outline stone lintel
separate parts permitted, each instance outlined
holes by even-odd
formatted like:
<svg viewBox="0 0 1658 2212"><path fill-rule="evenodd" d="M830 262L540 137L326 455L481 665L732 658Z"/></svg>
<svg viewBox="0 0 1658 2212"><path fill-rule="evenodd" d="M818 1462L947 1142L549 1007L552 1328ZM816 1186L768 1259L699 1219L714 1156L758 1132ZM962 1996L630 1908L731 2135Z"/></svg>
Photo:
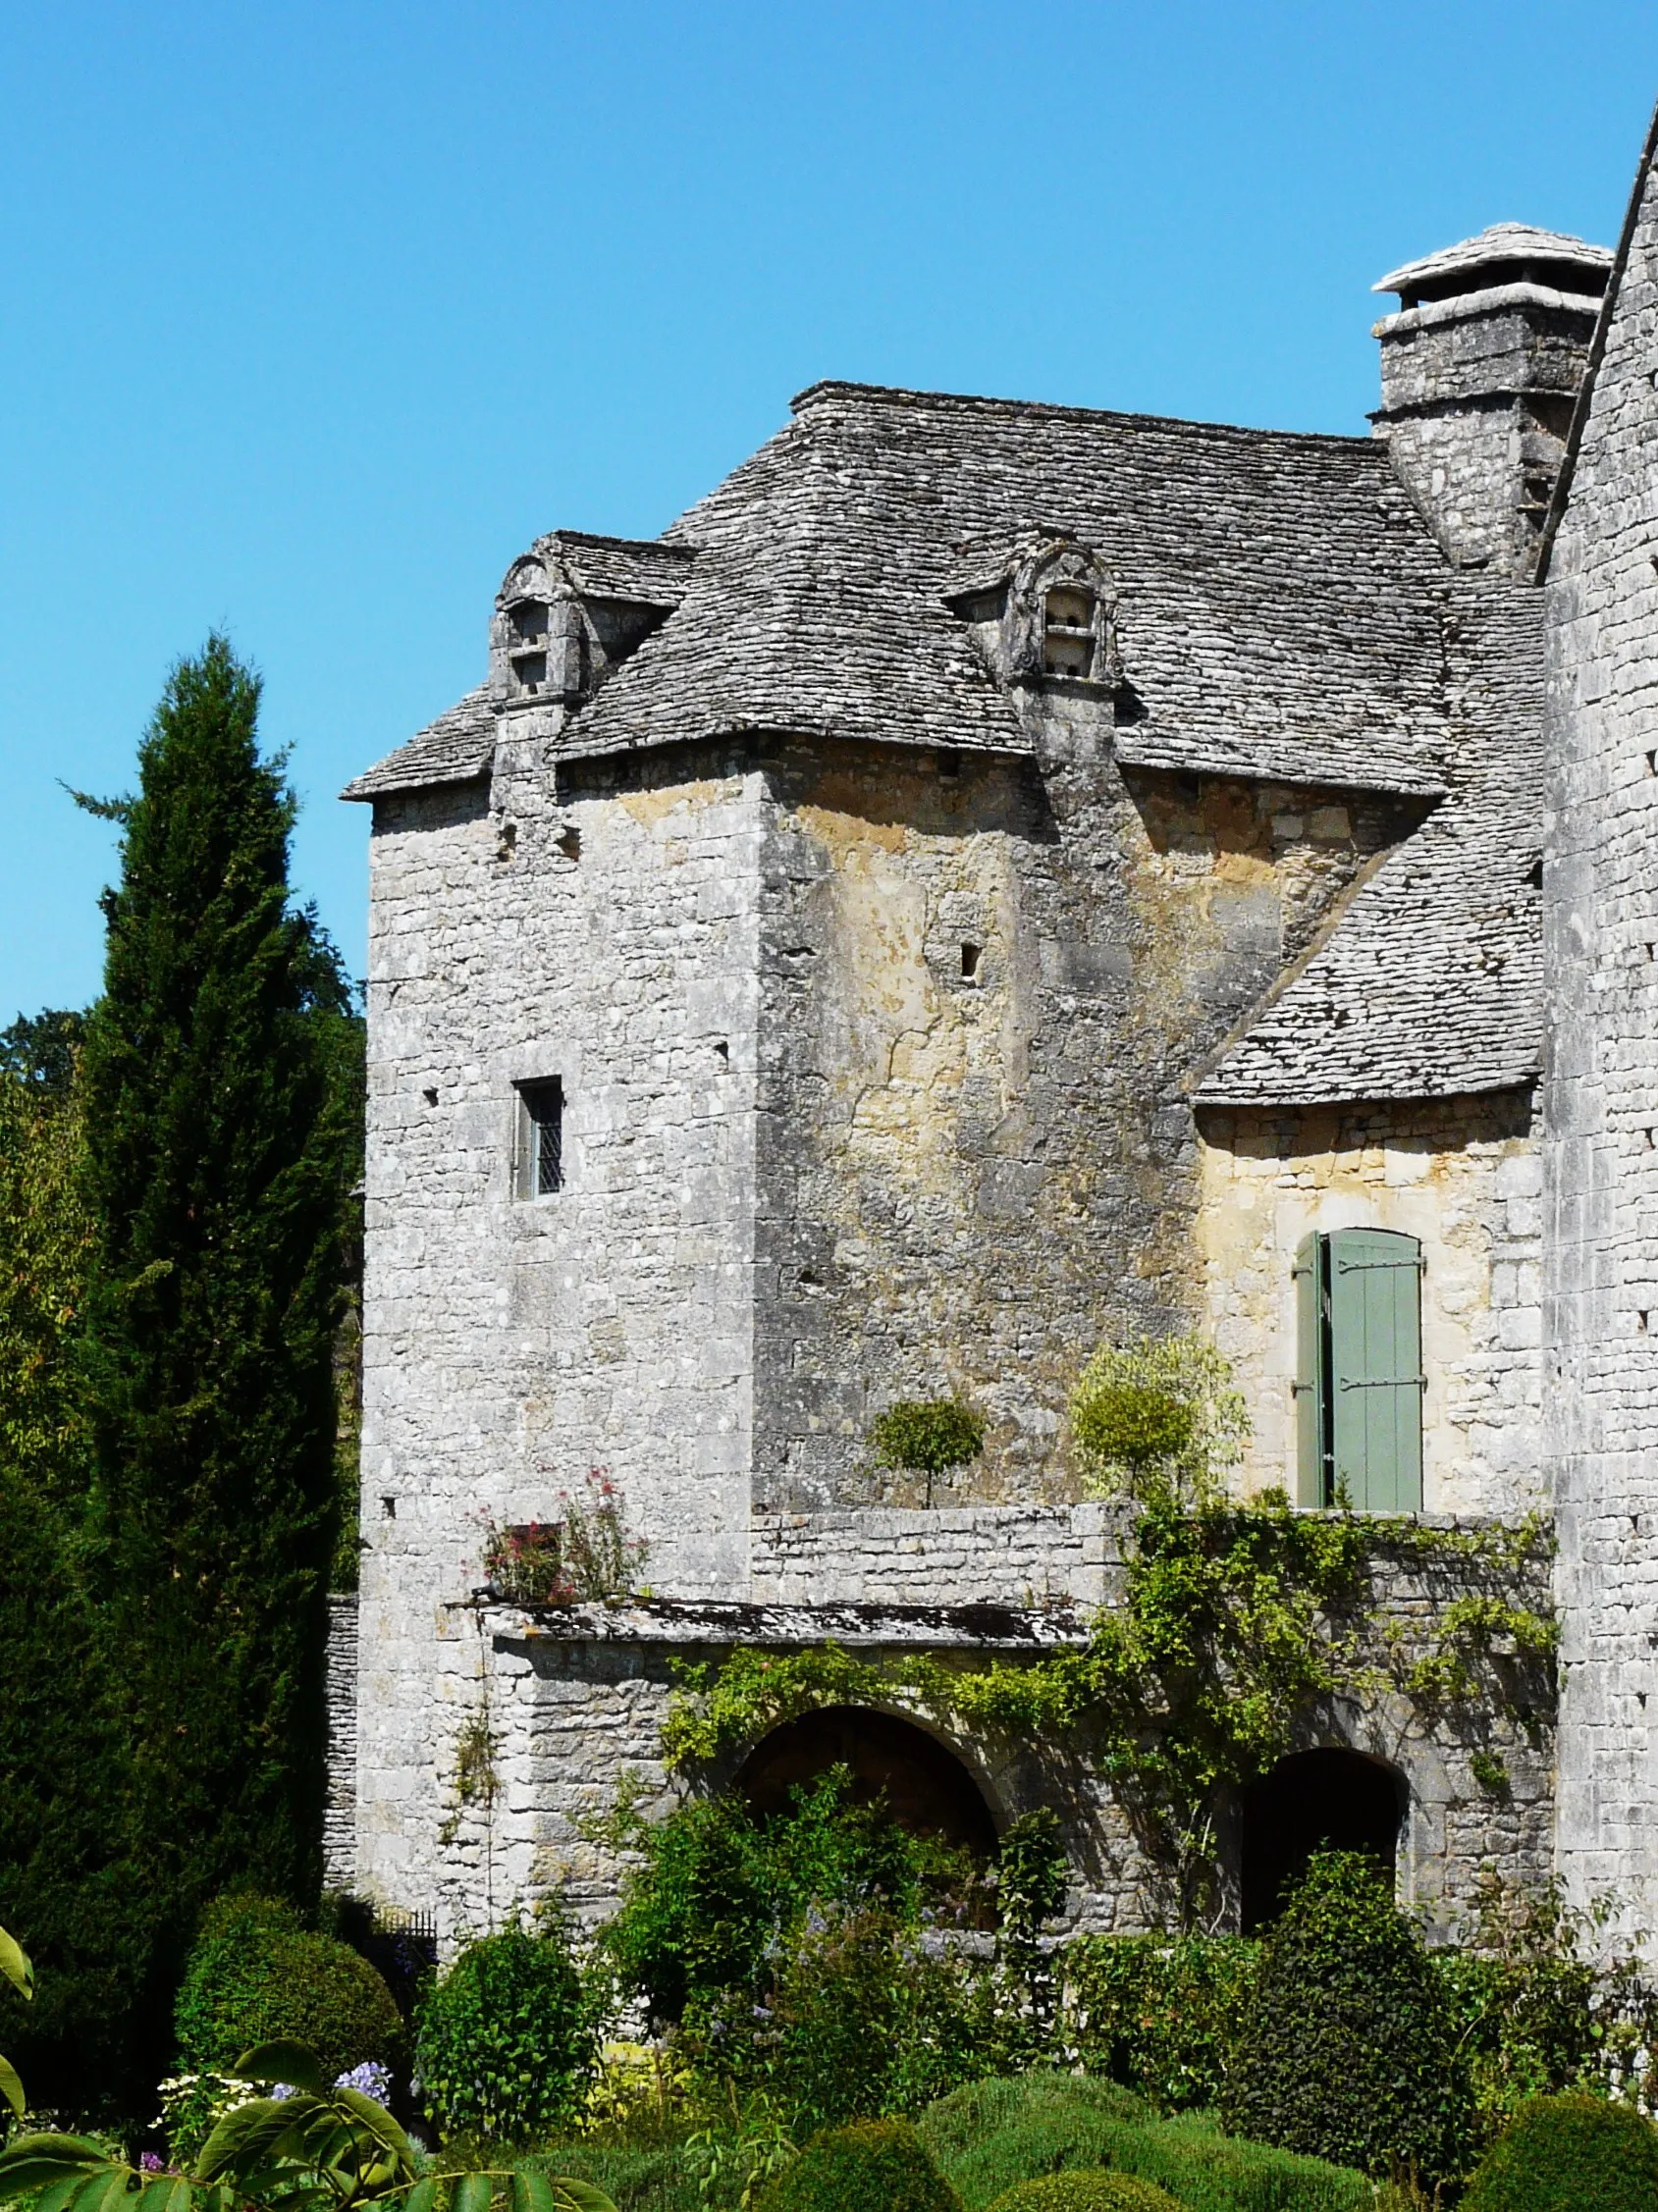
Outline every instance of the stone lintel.
<svg viewBox="0 0 1658 2212"><path fill-rule="evenodd" d="M1035 1609L982 1604L953 1606L865 1603L798 1604L658 1599L625 1604L529 1606L507 1603L481 1593L468 1605L488 1617L493 1633L509 1641L691 1646L766 1645L794 1650L830 1642L849 1648L1027 1652L1034 1656L1087 1645L1089 1621L1073 1608Z"/></svg>

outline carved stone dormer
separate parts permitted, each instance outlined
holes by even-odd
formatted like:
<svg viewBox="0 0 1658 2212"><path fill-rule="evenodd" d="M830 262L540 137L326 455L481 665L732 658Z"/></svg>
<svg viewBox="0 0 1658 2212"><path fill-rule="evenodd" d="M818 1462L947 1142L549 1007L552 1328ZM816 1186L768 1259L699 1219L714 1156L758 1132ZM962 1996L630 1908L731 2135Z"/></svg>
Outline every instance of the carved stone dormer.
<svg viewBox="0 0 1658 2212"><path fill-rule="evenodd" d="M1037 686L1058 683L1115 692L1122 680L1115 634L1116 588L1097 553L1071 536L1043 532L998 547L967 545L958 548L958 566L945 591L946 603L970 627L989 664L1002 683Z"/></svg>
<svg viewBox="0 0 1658 2212"><path fill-rule="evenodd" d="M651 541L635 542L565 532L547 535L511 565L499 592L491 625L490 687L499 711L575 710L668 619L682 598L695 556L693 549Z"/></svg>

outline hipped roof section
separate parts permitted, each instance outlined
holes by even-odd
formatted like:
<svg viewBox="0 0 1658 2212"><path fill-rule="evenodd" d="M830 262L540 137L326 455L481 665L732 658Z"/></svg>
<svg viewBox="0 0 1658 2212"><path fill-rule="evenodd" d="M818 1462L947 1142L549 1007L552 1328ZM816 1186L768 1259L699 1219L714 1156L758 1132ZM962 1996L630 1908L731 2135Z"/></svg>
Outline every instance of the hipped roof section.
<svg viewBox="0 0 1658 2212"><path fill-rule="evenodd" d="M1538 846L1537 598L1450 569L1377 441L1232 428L1054 406L825 383L798 395L791 422L664 535L663 547L694 552L675 611L567 719L552 758L622 754L749 731L1015 755L1035 751L1031 728L947 602L990 547L1044 532L1092 547L1114 581L1117 644L1133 710L1114 731L1118 758L1132 765L1445 800L1425 826L1353 899L1333 934L1205 1078L1199 1095L1212 1102L1434 1094L1523 1080L1536 1066L1536 910L1526 875ZM487 698L474 693L348 789L362 799L488 771Z"/></svg>

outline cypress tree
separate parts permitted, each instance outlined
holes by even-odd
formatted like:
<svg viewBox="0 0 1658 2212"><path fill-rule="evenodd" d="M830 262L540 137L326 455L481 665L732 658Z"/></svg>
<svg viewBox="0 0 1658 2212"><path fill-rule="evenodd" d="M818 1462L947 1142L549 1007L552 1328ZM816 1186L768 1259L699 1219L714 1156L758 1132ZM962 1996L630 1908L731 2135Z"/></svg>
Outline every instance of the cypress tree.
<svg viewBox="0 0 1658 2212"><path fill-rule="evenodd" d="M163 1952L177 1956L206 1896L235 1883L309 1902L319 1887L325 1747L325 1591L337 1518L333 1338L341 1301L343 1224L356 1107L333 1074L352 1016L339 961L311 913L294 907L287 877L294 806L281 759L262 759L256 735L260 681L218 636L174 668L140 747L137 795L92 806L122 822L122 880L102 900L108 928L104 996L89 1017L80 1069L87 1195L96 1230L83 1352L94 1467L92 1529L102 1618L122 1674L137 1805L161 1912Z"/></svg>

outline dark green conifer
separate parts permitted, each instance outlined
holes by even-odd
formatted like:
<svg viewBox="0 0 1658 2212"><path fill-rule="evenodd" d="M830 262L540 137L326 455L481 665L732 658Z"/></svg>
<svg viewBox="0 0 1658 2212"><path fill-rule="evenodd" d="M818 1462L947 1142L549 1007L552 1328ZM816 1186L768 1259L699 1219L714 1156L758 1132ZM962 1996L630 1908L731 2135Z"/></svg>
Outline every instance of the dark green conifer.
<svg viewBox="0 0 1658 2212"><path fill-rule="evenodd" d="M294 806L279 761L262 759L256 742L260 680L215 636L199 658L178 663L140 747L137 796L99 807L122 822L122 882L104 897L108 938L104 995L88 1021L81 1065L87 1189L96 1235L85 1342L98 1584L112 1652L118 1655L138 1768L137 1804L173 1947L186 1941L202 1899L235 1883L306 1901L318 1888L324 1755L325 1581L336 1530L334 1335L341 1304L343 1225L356 1112L340 1042L353 1019L338 959L313 918L291 903L287 865Z"/></svg>

